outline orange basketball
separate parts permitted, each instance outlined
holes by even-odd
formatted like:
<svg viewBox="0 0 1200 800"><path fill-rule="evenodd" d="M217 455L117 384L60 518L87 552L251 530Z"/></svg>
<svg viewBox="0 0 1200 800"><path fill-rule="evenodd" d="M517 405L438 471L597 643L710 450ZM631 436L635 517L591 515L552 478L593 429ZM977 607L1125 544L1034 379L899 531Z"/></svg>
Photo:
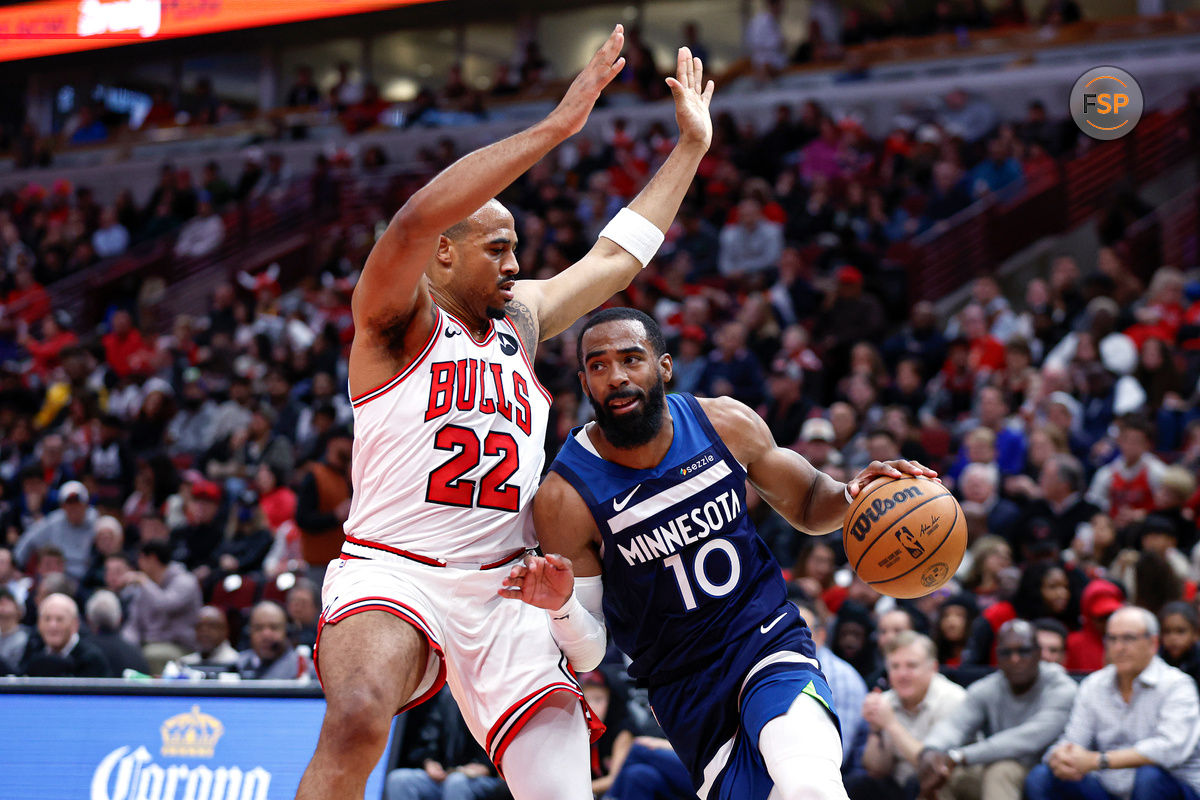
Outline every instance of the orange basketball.
<svg viewBox="0 0 1200 800"><path fill-rule="evenodd" d="M963 558L967 543L967 526L960 504L943 485L931 479L908 477L897 479L879 477L863 489L848 510L843 530L844 547L850 565L861 578L879 592L897 598L915 598L927 595L945 584L956 572Z"/></svg>

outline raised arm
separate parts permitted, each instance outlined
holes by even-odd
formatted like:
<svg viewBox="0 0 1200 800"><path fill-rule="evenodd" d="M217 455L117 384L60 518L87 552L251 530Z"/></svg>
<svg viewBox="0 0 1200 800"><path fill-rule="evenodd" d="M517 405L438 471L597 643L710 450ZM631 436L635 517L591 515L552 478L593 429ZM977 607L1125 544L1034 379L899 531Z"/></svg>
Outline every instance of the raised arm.
<svg viewBox="0 0 1200 800"><path fill-rule="evenodd" d="M882 475L898 479L905 474L936 477L936 473L916 463L907 461L872 462L845 485L818 470L795 451L777 446L768 426L751 408L731 398L719 397L699 401L715 428L734 456L746 468L749 480L762 497L797 530L813 535L822 535L836 530L842 526L848 506L847 493L853 497L874 478Z"/></svg>
<svg viewBox="0 0 1200 800"><path fill-rule="evenodd" d="M539 341L553 337L573 324L577 319L629 285L644 264L627 249L608 237L610 233L622 239L626 234L610 225L583 259L558 275L545 281L523 281L518 283L512 309L517 316L529 314L536 323ZM678 51L676 77L666 79L674 98L679 140L666 161L647 185L627 207L663 234L668 230L711 142L712 130L709 107L714 88L712 80L704 84L702 62L685 47Z"/></svg>
<svg viewBox="0 0 1200 800"><path fill-rule="evenodd" d="M355 324L359 330L370 328L372 324L406 317L414 307L423 286L422 275L439 242L439 235L480 208L560 143L581 130L602 90L623 69L624 58L617 58L623 44L623 27L619 25L572 83L559 105L542 121L521 132L462 157L417 191L393 217L388 227L371 252L354 292L352 305Z"/></svg>

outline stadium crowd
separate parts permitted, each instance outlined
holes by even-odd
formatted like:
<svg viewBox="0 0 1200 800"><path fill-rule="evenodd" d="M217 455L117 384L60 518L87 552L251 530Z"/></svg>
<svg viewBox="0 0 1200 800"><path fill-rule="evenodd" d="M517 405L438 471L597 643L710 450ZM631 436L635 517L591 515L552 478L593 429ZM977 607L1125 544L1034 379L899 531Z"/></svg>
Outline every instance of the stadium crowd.
<svg viewBox="0 0 1200 800"><path fill-rule="evenodd" d="M987 192L1015 191L1075 145L1035 104L1017 124L999 123L985 100L956 92L922 123L873 142L851 121L836 121L816 104L780 108L772 126L758 133L723 116L689 199L654 263L616 302L641 308L661 322L676 360L673 390L735 397L760 411L778 440L841 480L875 459L914 458L937 469L963 503L972 545L953 584L915 602L881 597L846 568L839 535L802 539L750 491L749 507L812 626L842 719L847 781L852 797L913 797L917 793L982 791L985 798L1062 796L1064 780L1126 797L1160 797L1172 780L1200 792L1198 545L1200 438L1200 282L1196 273L1165 265L1145 284L1107 247L1083 263L1066 254L1012 298L990 276L974 280L966 305L945 320L922 298L907 298L887 257L890 245L940 222ZM134 299L113 305L95 329L56 313L51 281L57 260L111 227L120 210L88 208L86 193L66 191L0 197L4 289L0 343L0 674L114 676L133 672L194 677L233 671L248 679L309 677L323 567L337 555L350 500L351 412L345 389L352 281L372 242L348 232L331 243L315 281L268 271L219 286L205 309L162 332L141 324ZM517 217L524 275L549 276L575 260L671 148L665 128L635 131L618 122L600 147L579 141L536 166L502 198ZM686 782L615 653L603 669L582 680L610 723L593 759L598 797L686 796ZM452 708L439 701L409 725L423 744L389 784L389 797L420 797L425 778L441 786L453 773L502 793L492 771L453 729ZM571 331L543 345L535 367L555 398L546 447L550 455L590 413L576 380ZM179 173L164 172L162 207L178 200Z"/></svg>

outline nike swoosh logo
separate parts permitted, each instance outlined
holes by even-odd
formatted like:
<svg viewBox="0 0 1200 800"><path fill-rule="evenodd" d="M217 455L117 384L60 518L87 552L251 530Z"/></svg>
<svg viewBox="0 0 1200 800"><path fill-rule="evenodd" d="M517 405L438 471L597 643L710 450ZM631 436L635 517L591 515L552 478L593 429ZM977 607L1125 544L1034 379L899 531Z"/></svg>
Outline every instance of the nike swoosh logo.
<svg viewBox="0 0 1200 800"><path fill-rule="evenodd" d="M787 616L786 612L781 614L769 624L760 626L760 631L762 634L766 634L778 624L778 623Z"/></svg>
<svg viewBox="0 0 1200 800"><path fill-rule="evenodd" d="M450 328L447 328L444 334L446 338L450 338L457 335L461 335L461 331Z"/></svg>
<svg viewBox="0 0 1200 800"><path fill-rule="evenodd" d="M615 512L620 512L626 507L633 496L640 488L640 483L622 500L618 501L617 499L613 499L613 507Z"/></svg>

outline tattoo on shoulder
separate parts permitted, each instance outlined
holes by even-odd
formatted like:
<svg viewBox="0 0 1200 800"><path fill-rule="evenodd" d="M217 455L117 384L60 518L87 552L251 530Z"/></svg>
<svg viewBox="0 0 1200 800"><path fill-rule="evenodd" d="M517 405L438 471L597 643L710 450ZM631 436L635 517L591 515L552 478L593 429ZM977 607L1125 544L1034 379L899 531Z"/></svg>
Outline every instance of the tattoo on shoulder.
<svg viewBox="0 0 1200 800"><path fill-rule="evenodd" d="M515 299L507 302L505 308L507 316L515 327L530 358L534 356L539 339L539 327L537 319L532 310L521 301Z"/></svg>

